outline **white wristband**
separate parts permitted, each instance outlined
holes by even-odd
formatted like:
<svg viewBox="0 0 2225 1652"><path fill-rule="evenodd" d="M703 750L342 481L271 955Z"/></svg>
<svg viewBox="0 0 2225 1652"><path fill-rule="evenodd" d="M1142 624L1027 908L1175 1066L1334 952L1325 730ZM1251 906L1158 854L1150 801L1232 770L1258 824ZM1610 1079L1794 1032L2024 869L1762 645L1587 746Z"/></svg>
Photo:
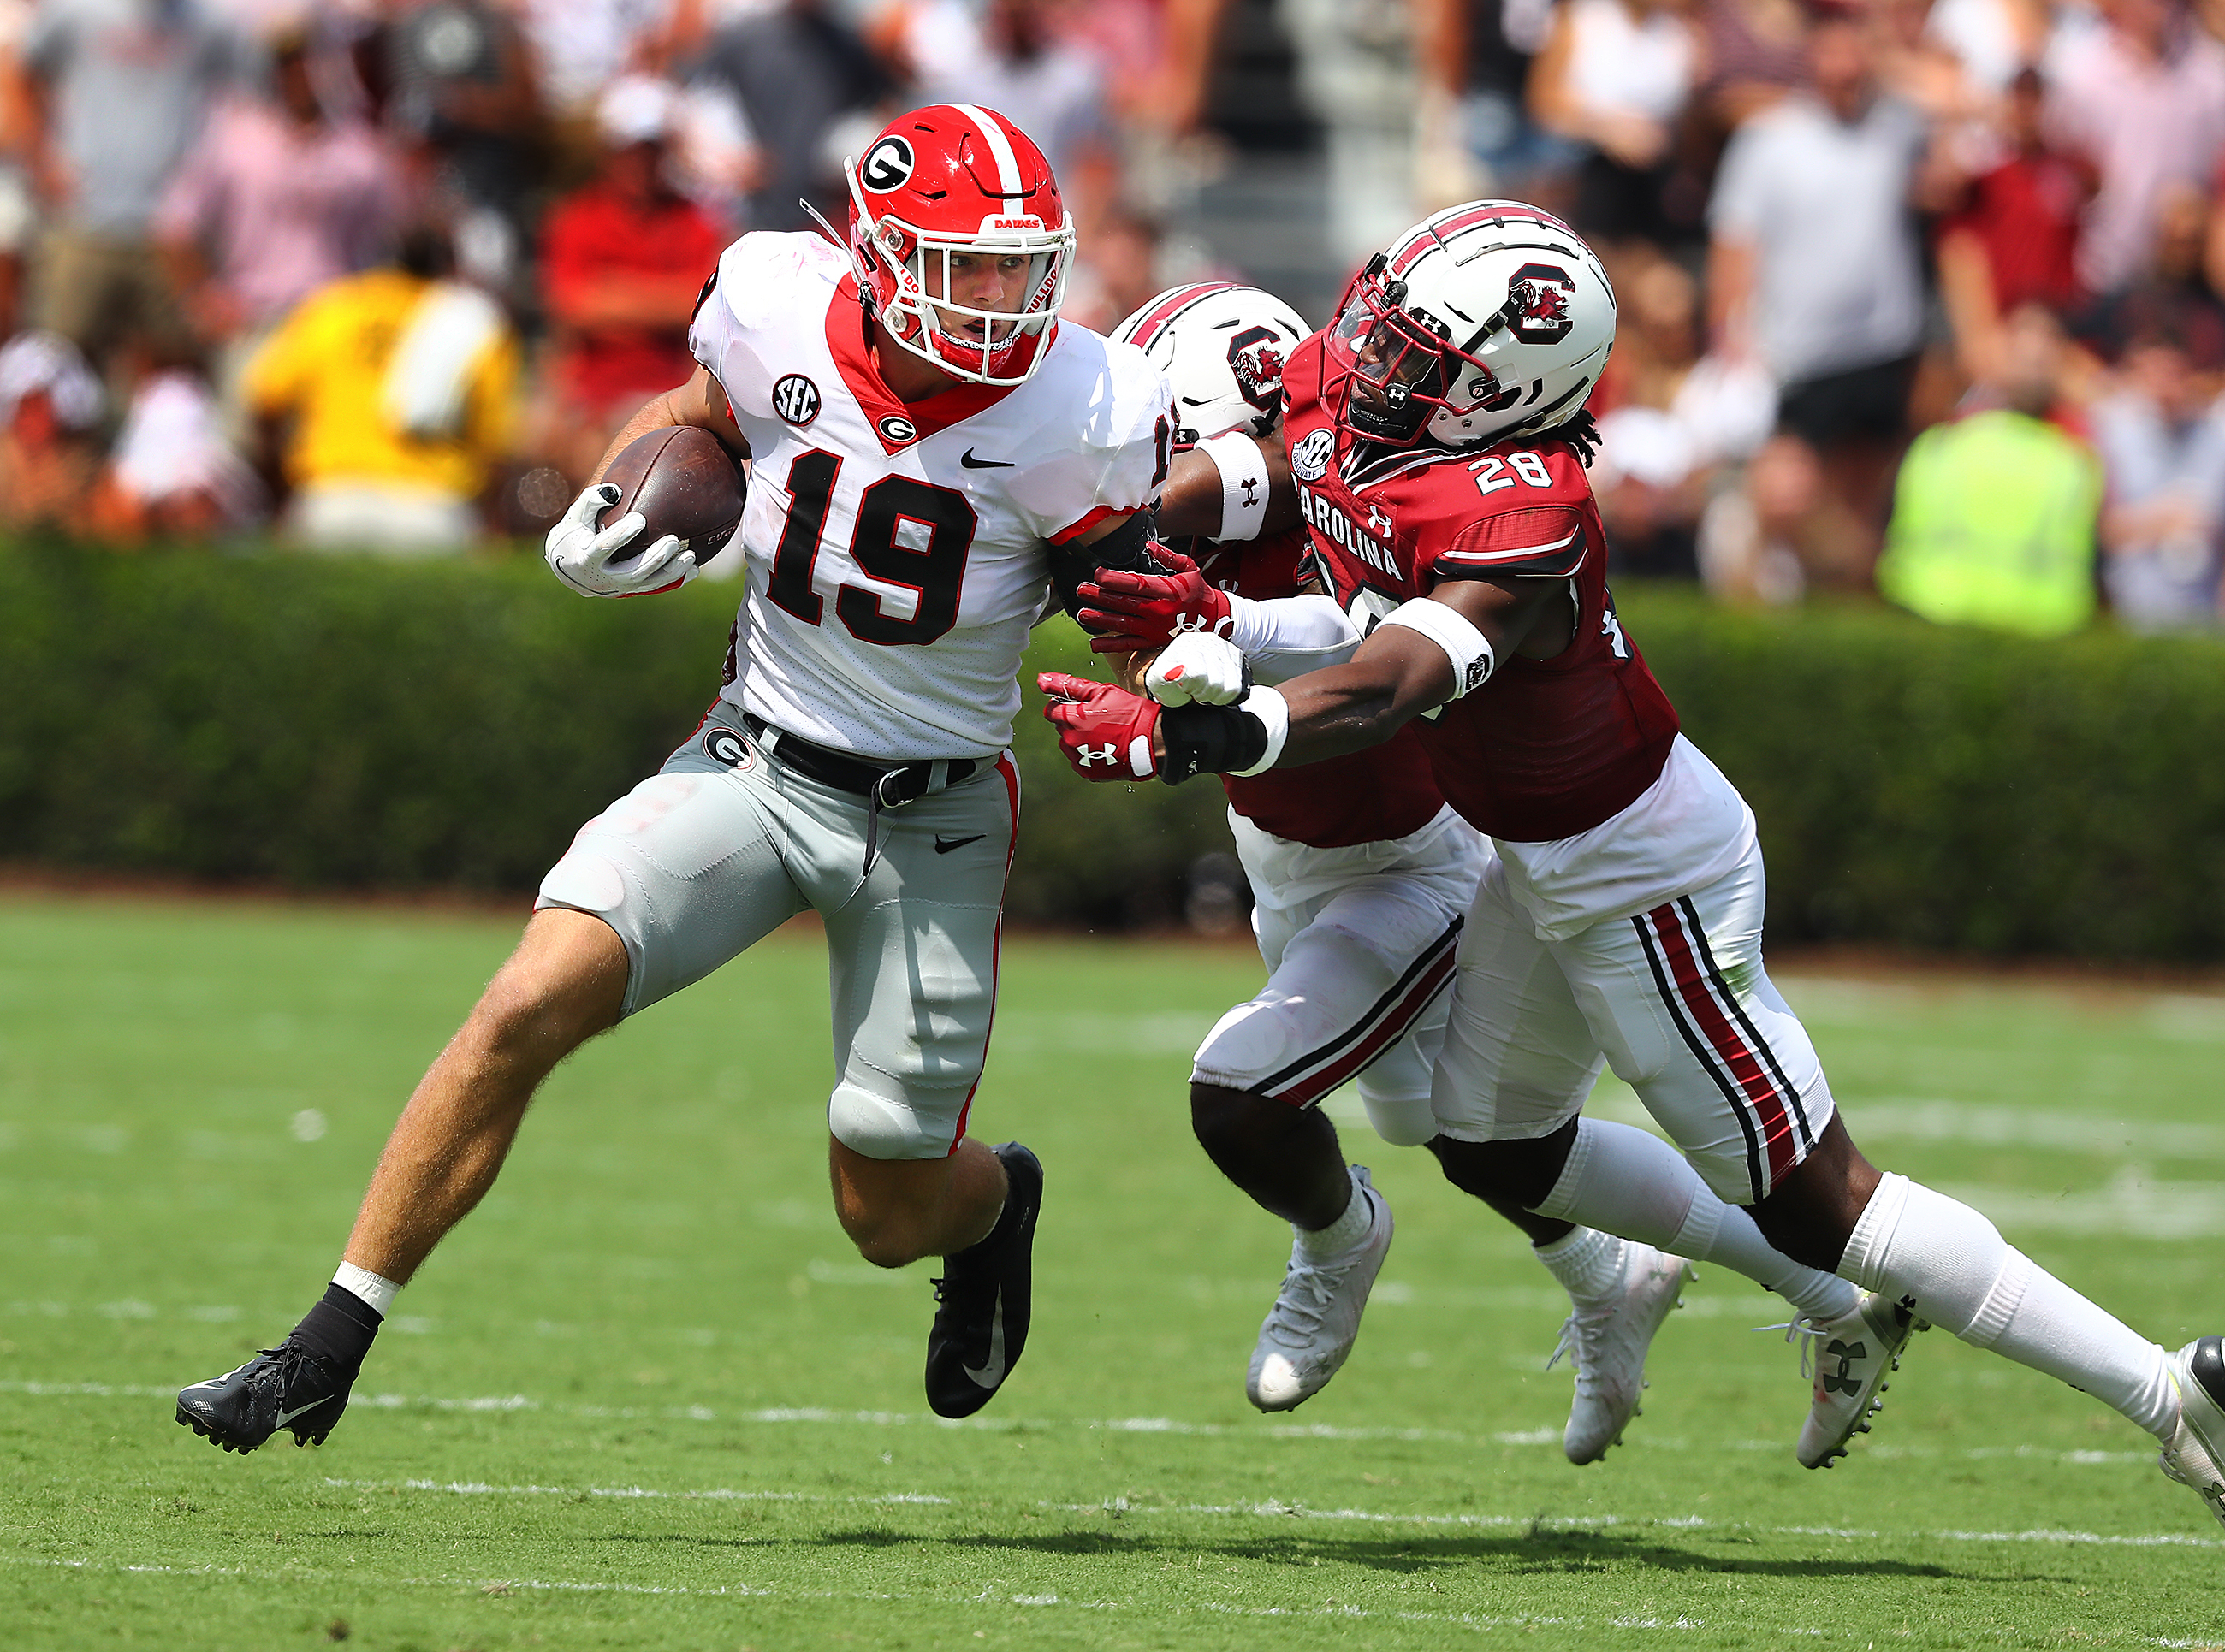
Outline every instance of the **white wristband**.
<svg viewBox="0 0 2225 1652"><path fill-rule="evenodd" d="M1496 660L1489 642L1471 622L1447 604L1425 597L1407 600L1382 620L1383 626L1398 625L1416 630L1437 643L1448 657L1454 669L1455 687L1449 699L1456 699L1482 686L1490 677Z"/></svg>
<svg viewBox="0 0 2225 1652"><path fill-rule="evenodd" d="M333 1281L356 1296L384 1318L390 1312L394 1300L401 1287L394 1282L343 1261L339 1265Z"/></svg>
<svg viewBox="0 0 2225 1652"><path fill-rule="evenodd" d="M1265 466L1257 441L1240 430L1218 435L1198 444L1196 450L1212 459L1220 475L1222 491L1222 509L1220 529L1211 537L1222 541L1250 541L1258 537L1266 509L1268 480Z"/></svg>
<svg viewBox="0 0 2225 1652"><path fill-rule="evenodd" d="M1265 725L1267 737L1265 753L1255 763L1246 769L1229 771L1239 776L1255 775L1273 768L1288 741L1289 715L1286 701L1277 689L1256 683L1236 708L1252 714Z"/></svg>

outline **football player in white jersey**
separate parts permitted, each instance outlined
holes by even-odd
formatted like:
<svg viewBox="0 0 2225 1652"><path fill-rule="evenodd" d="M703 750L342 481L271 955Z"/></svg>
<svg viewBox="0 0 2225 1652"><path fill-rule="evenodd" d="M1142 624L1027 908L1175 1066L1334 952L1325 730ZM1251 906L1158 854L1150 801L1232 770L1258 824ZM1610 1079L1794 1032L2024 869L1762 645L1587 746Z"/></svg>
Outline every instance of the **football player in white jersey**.
<svg viewBox="0 0 2225 1652"><path fill-rule="evenodd" d="M831 1178L839 1218L865 1258L887 1268L943 1257L926 1365L929 1401L944 1416L967 1415L993 1396L1024 1347L1041 1165L1017 1142L992 1149L965 1134L994 1009L1000 907L1019 799L1009 744L1020 656L1032 623L1101 567L1147 567L1145 507L1165 478L1173 427L1165 380L1139 351L1058 320L1074 237L1049 163L1010 121L977 106L940 104L898 117L851 167L847 246L815 234L746 234L724 252L690 326L696 372L639 410L612 447L675 424L707 429L752 466L739 542L749 573L719 698L665 767L586 826L546 880L522 943L412 1096L382 1155L332 1288L277 1350L180 1395L179 1420L228 1449L253 1450L281 1426L307 1441L330 1431L393 1294L491 1186L540 1079L581 1041L704 976L803 909L821 914L832 959L836 1083L827 1105ZM592 484L548 537L551 570L583 594L619 598L671 589L695 576L694 553L669 535L643 544L641 515L604 520L619 490Z"/></svg>

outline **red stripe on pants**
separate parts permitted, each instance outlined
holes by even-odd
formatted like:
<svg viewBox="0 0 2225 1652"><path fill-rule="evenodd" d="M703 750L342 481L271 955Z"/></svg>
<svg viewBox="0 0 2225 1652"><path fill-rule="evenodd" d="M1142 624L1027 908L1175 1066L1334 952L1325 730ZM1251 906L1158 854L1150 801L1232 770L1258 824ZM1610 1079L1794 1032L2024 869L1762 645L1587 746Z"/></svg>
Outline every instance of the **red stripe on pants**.
<svg viewBox="0 0 2225 1652"><path fill-rule="evenodd" d="M1683 927L1683 915L1672 903L1654 909L1647 915L1661 942L1679 994L1694 1022L1751 1103L1759 1126L1772 1187L1795 1167L1797 1147L1791 1119L1784 1097L1761 1060L1746 1043L1712 996Z"/></svg>
<svg viewBox="0 0 2225 1652"><path fill-rule="evenodd" d="M1456 948L1448 944L1441 958L1423 973L1397 1007L1358 1045L1327 1068L1298 1080L1274 1098L1300 1109L1308 1106L1363 1069L1410 1028L1456 968Z"/></svg>

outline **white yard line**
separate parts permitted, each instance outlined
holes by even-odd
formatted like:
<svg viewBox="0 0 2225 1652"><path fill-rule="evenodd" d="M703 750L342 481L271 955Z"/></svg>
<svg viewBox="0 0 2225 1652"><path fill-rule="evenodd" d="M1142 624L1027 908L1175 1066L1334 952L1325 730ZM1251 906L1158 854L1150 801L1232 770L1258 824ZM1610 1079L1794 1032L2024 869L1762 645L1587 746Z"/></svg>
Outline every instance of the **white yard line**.
<svg viewBox="0 0 2225 1652"><path fill-rule="evenodd" d="M784 1407L725 1411L702 1405L647 1408L540 1402L524 1396L415 1396L390 1393L354 1396L351 1408L394 1410L421 1409L470 1414L536 1412L603 1421L648 1421L896 1427L920 1426L942 1430L1043 1431L1063 1428L1120 1434L1354 1442L1383 1441L1525 1447L1557 1446L1561 1431L1549 1427L1479 1434L1421 1427L1343 1427L1325 1424L1196 1422L1163 1417L1056 1419L977 1416L956 1421L924 1414L805 1407ZM2082 1466L2153 1463L2152 1451L2051 1450L2029 1446L1946 1449L1882 1443L1863 1446L1863 1454L1897 1459L2032 1459ZM143 1398L174 1400L176 1389L152 1385L0 1380L0 1394L42 1398ZM1790 1442L1747 1436L1715 1442L1705 1450L1790 1451ZM1639 1434L1630 1443L1655 1449L1693 1450L1689 1440Z"/></svg>

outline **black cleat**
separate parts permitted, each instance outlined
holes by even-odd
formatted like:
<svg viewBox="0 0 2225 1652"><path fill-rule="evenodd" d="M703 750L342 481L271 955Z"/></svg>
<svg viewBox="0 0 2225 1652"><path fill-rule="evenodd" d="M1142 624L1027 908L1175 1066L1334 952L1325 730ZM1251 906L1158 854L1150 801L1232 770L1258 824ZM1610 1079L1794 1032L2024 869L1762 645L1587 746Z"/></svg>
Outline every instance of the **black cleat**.
<svg viewBox="0 0 2225 1652"><path fill-rule="evenodd" d="M1024 1350L1030 1318L1031 1248L1043 1190L1043 1169L1035 1155L1020 1143L1008 1142L992 1149L1005 1168L1010 1183L1005 1205L990 1234L978 1244L945 1258L946 1275L934 1282L938 1306L929 1339L924 1384L930 1408L943 1418L964 1418L980 1409L997 1391Z"/></svg>
<svg viewBox="0 0 2225 1652"><path fill-rule="evenodd" d="M282 1427L291 1430L298 1445L320 1444L340 1419L346 1405L352 1378L338 1376L328 1364L289 1336L279 1348L262 1351L257 1357L228 1374L184 1388L178 1396L177 1421L226 1450L244 1453L257 1449Z"/></svg>

